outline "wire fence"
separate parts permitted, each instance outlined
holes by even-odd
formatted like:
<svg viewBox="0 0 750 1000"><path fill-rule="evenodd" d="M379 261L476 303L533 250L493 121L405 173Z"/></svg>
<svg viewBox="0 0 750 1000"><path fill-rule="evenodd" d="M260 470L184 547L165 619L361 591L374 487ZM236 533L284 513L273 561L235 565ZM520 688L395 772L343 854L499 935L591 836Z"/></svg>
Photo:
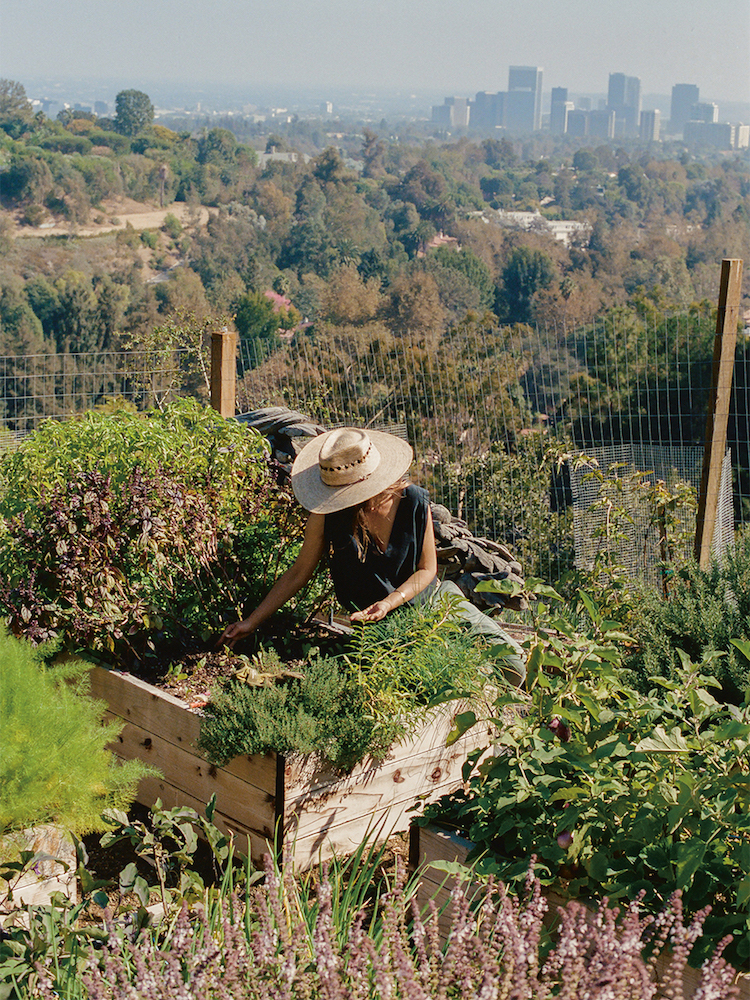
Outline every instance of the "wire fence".
<svg viewBox="0 0 750 1000"><path fill-rule="evenodd" d="M242 341L237 361L237 406L239 413L274 405L292 408L329 427L346 424L403 429L417 456L413 477L478 533L511 544L528 573L556 581L572 565L585 566L592 558L592 539L600 534L585 474L573 458L584 453L598 462L600 472L615 464L614 480L699 485L715 326L711 314L697 310L675 317L623 315L576 329L521 326L497 329L477 321L464 323L433 342L393 336L384 327L310 332L290 340ZM145 410L181 393L208 398L207 351L204 344L194 350L107 353L0 358L0 432L8 443L32 431L43 418L64 419L118 396ZM750 520L750 352L747 337L737 347L727 446L732 464L725 475L720 539L726 545L734 525ZM653 579L663 555L653 517L639 514L622 558L633 573ZM682 532L685 547L691 532L687 524Z"/></svg>

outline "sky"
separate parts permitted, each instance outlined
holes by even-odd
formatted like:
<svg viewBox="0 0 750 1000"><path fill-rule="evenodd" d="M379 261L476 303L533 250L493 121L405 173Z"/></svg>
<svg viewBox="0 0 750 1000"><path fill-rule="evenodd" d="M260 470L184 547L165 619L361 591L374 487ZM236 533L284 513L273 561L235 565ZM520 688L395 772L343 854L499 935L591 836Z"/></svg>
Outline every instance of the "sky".
<svg viewBox="0 0 750 1000"><path fill-rule="evenodd" d="M642 78L642 93L669 94L674 83L696 83L704 100L750 101L750 0L460 0L147 0L2 0L0 7L0 76L13 79L87 77L117 79L135 88L144 80L318 89L323 99L327 88L399 89L466 96L507 89L508 65L534 65L544 68L544 90L566 85L572 93L606 93L609 72L621 72Z"/></svg>

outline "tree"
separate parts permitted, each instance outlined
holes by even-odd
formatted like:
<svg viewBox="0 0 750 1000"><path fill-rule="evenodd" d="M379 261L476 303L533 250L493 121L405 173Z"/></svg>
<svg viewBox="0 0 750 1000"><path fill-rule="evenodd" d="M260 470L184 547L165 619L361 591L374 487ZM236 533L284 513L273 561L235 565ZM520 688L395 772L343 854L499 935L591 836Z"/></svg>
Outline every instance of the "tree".
<svg viewBox="0 0 750 1000"><path fill-rule="evenodd" d="M149 96L139 90L126 90L118 93L116 97L116 113L114 121L115 129L118 133L132 137L140 133L150 125L154 118L154 108Z"/></svg>
<svg viewBox="0 0 750 1000"><path fill-rule="evenodd" d="M28 100L23 85L16 81L3 78L0 81L0 128L13 137L18 137L33 121L33 110L31 104Z"/></svg>
<svg viewBox="0 0 750 1000"><path fill-rule="evenodd" d="M532 300L536 292L549 286L555 278L555 266L550 257L542 251L523 246L513 249L510 253L502 273L503 288L498 297L498 305L503 318L511 323L529 323L532 319Z"/></svg>
<svg viewBox="0 0 750 1000"><path fill-rule="evenodd" d="M274 310L273 304L268 297L259 292L248 292L238 301L235 323L240 337L244 340L253 340L278 341L278 333L280 326L279 318Z"/></svg>

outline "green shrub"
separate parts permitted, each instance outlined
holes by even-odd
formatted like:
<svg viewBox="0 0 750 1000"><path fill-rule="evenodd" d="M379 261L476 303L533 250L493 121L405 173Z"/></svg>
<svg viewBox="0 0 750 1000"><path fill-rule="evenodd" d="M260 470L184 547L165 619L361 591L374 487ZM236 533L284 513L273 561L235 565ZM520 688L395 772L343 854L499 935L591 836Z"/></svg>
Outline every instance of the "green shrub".
<svg viewBox="0 0 750 1000"><path fill-rule="evenodd" d="M496 753L484 760L464 791L448 797L429 809L427 814L461 828L476 845L483 869L507 880L524 880L530 856L536 855L539 877L572 896L632 898L642 891L645 904L656 909L678 889L686 912L694 914L708 904L713 909L704 926L704 950L728 934L733 936L728 954L739 964L750 959L750 846L748 842L750 793L750 707L721 706L709 693L711 661L695 667L685 655L674 681L664 681L647 696L623 683L621 646L628 638L585 597L593 622L587 635L577 635L558 618L533 647L528 661L529 702L520 713L509 695L496 701ZM475 722L470 712L459 718L455 736Z"/></svg>
<svg viewBox="0 0 750 1000"><path fill-rule="evenodd" d="M138 780L150 770L139 762L117 763L105 747L120 732L117 725L101 725L103 705L84 695L86 665L79 664L53 670L46 669L31 645L2 633L0 639L0 836L33 825L53 822L76 834L106 828L101 816L105 808L126 809L133 800Z"/></svg>
<svg viewBox="0 0 750 1000"><path fill-rule="evenodd" d="M13 453L0 458L0 607L14 630L38 642L61 635L74 644L106 652L130 665L146 656L222 631L223 623L241 617L244 604L257 605L278 571L285 569L298 550L299 512L272 481L261 436L189 400L181 400L142 416L125 407L110 413L89 412L78 420L46 423Z"/></svg>
<svg viewBox="0 0 750 1000"><path fill-rule="evenodd" d="M723 655L713 661L716 679L722 684L724 696L737 703L750 688L750 663L732 643L731 639L750 640L750 533L746 532L739 537L734 548L727 553L722 563L713 563L705 571L693 562L675 581L667 601L654 592L643 593L642 600L633 603L631 628L639 646L628 662L642 687L647 687L652 676L673 678L680 665L678 650L684 650L696 662L717 651Z"/></svg>
<svg viewBox="0 0 750 1000"><path fill-rule="evenodd" d="M162 231L171 239L176 241L184 231L180 220L171 212L166 214L162 227Z"/></svg>

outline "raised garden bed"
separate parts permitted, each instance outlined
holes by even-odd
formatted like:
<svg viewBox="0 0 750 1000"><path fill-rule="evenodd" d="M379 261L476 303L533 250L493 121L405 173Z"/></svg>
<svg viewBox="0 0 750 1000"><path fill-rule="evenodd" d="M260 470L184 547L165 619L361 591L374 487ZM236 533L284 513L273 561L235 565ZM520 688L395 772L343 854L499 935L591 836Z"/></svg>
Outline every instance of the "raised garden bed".
<svg viewBox="0 0 750 1000"><path fill-rule="evenodd" d="M426 907L430 899L434 900L439 912L438 925L441 940L446 941L451 921L450 912L446 908L455 880L438 867L434 867L435 863L446 862L464 864L469 853L475 845L469 840L453 831L435 824L424 826L413 824L410 831L410 863L415 866L422 865L421 880L417 899L421 907ZM691 1000L698 988L700 971L687 965L683 972L682 989L684 1000ZM568 900L550 887L543 887L543 894L548 903L550 914L556 913L558 907L564 907ZM738 972L736 982L741 1000L750 1000L750 974ZM670 956L668 952L659 957L656 964L656 974L657 982L664 980ZM464 887L468 898L475 899L483 892L484 884L476 881ZM595 915L592 909L591 917L592 923Z"/></svg>
<svg viewBox="0 0 750 1000"><path fill-rule="evenodd" d="M249 852L254 862L259 863L271 844L300 870L336 853L353 852L368 831L380 838L408 829L414 805L420 800L431 801L461 785L462 767L468 753L483 741L486 734L477 727L448 748L445 743L455 715L466 707L463 702L452 702L435 710L417 726L413 736L395 745L383 763L365 760L343 776L313 765L310 760L288 760L274 753L236 758L223 767L210 764L196 748L201 716L185 702L133 676L98 666L91 671L91 694L107 703L107 717L124 723L123 731L111 748L121 759L139 759L159 769L163 776L142 779L136 800L147 806L160 799L165 806L185 805L202 810L212 795L216 794L215 824L235 836L240 850Z"/></svg>

